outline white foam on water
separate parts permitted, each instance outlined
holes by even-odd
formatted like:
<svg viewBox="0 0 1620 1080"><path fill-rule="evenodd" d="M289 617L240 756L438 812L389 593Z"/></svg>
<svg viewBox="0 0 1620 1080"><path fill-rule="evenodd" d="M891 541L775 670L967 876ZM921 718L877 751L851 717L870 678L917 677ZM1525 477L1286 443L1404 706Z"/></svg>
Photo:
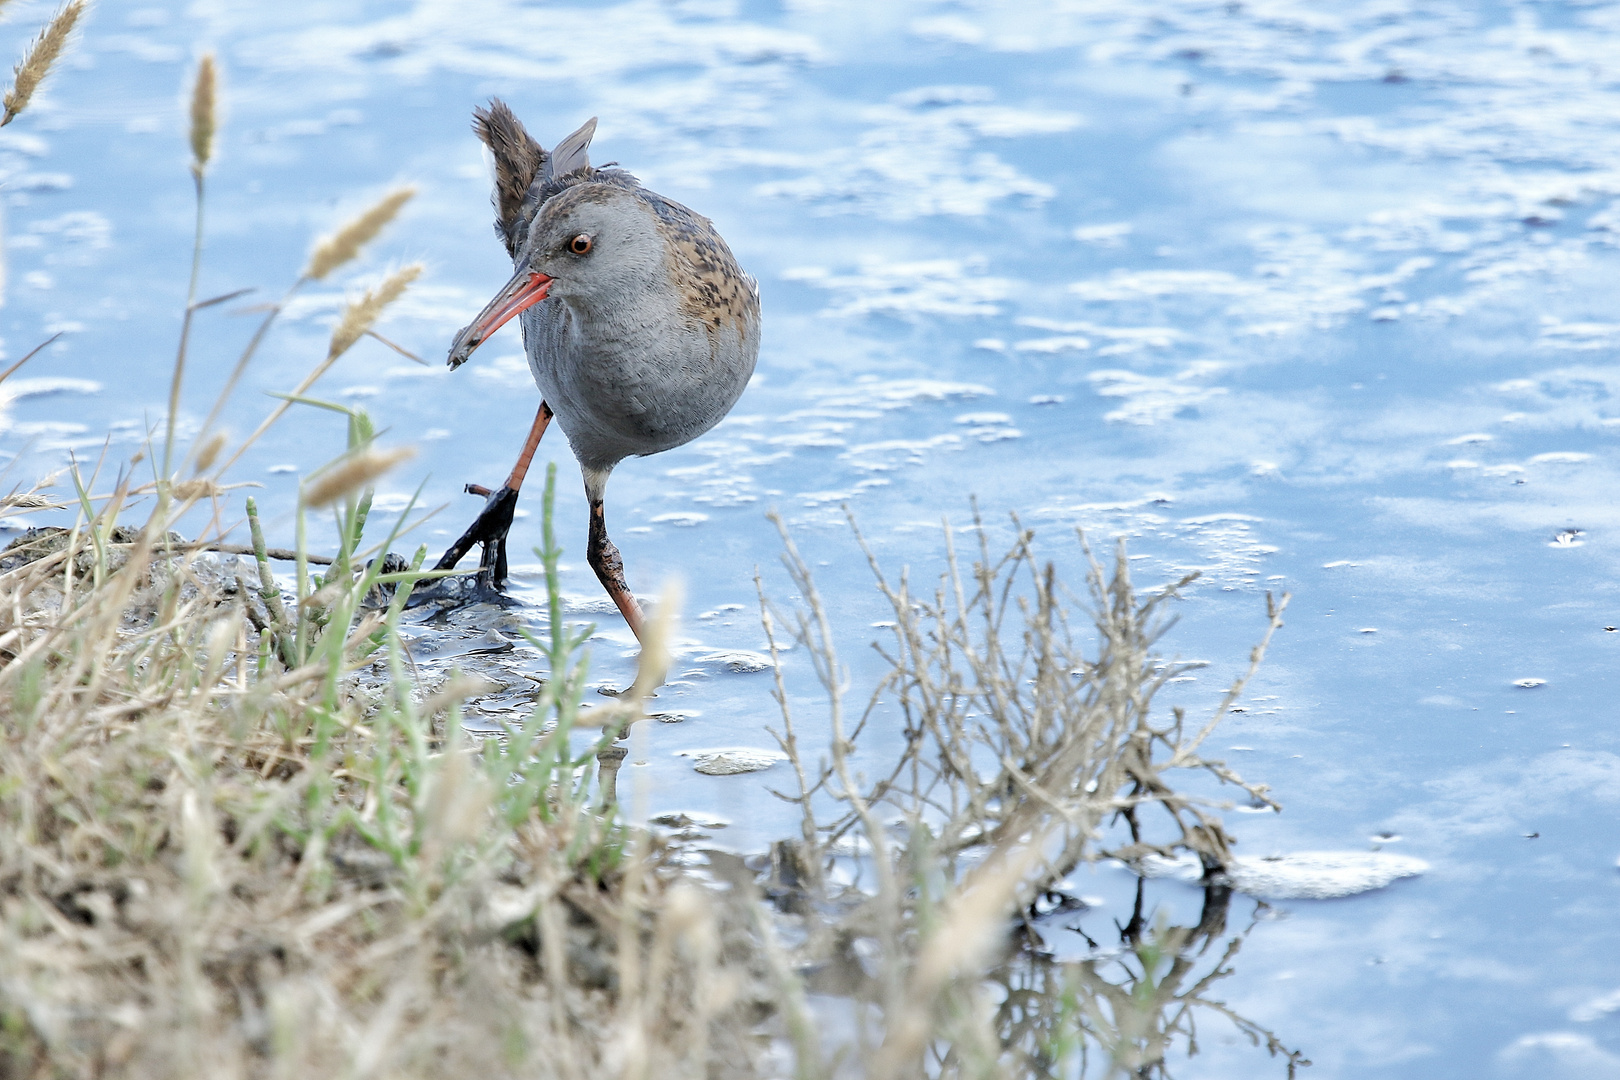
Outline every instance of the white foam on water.
<svg viewBox="0 0 1620 1080"><path fill-rule="evenodd" d="M694 771L709 776L726 776L767 770L787 757L779 751L746 747L705 750L681 750L677 755L692 758Z"/></svg>
<svg viewBox="0 0 1620 1080"><path fill-rule="evenodd" d="M1271 857L1238 856L1223 873L1235 890L1264 899L1337 899L1383 888L1400 879L1420 875L1429 870L1429 864L1418 858L1381 852L1333 851L1309 851ZM1187 855L1174 858L1152 855L1141 860L1140 869L1145 877L1172 877L1195 882L1203 876L1202 866L1195 856Z"/></svg>

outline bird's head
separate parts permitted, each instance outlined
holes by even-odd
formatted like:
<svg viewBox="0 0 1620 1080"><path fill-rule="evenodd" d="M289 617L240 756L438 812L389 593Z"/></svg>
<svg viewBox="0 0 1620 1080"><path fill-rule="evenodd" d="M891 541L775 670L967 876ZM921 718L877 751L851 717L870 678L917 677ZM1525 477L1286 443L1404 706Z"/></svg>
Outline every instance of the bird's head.
<svg viewBox="0 0 1620 1080"><path fill-rule="evenodd" d="M618 304L645 291L665 271L663 246L654 214L634 192L614 183L589 182L573 185L547 201L536 216L513 277L452 343L449 366L457 367L500 326L533 305L551 297L588 308Z"/></svg>

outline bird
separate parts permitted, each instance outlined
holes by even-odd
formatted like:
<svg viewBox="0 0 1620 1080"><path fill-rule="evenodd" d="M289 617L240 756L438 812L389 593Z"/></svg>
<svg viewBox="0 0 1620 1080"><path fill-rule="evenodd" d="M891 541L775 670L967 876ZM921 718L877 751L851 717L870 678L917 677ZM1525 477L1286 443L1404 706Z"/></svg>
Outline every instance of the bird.
<svg viewBox="0 0 1620 1080"><path fill-rule="evenodd" d="M713 428L734 406L754 372L761 330L759 286L742 268L709 219L643 186L634 175L614 165L592 167L587 153L598 122L592 118L546 152L503 100L474 109L474 131L493 156L495 229L514 265L512 277L451 343L447 364L457 369L508 320L520 318L525 352L542 400L517 462L497 491L468 483L467 492L487 497L483 511L434 567L450 571L474 544L483 544L478 583L500 590L507 575L506 542L522 483L547 426L555 419L580 466L589 508L587 561L637 639L642 640L642 611L626 582L622 557L606 533L605 490L612 471L624 458L655 454L683 445Z"/></svg>

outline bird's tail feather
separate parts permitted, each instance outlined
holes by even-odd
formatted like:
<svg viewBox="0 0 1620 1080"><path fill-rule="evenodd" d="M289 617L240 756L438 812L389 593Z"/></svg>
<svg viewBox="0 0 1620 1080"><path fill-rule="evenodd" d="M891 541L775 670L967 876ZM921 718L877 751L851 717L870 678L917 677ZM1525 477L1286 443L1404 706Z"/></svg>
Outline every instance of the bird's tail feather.
<svg viewBox="0 0 1620 1080"><path fill-rule="evenodd" d="M497 215L496 228L506 245L509 255L516 256L528 223L524 210L525 197L543 167L549 172L550 158L506 104L499 99L492 99L487 108L474 109L474 129L480 139L491 151L495 164L495 188L493 200Z"/></svg>

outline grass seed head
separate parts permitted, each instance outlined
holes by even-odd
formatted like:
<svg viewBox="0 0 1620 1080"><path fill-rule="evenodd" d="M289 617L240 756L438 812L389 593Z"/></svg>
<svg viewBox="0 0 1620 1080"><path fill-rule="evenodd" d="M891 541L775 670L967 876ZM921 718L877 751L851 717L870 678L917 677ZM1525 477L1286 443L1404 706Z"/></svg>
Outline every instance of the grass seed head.
<svg viewBox="0 0 1620 1080"><path fill-rule="evenodd" d="M322 280L335 269L355 258L362 247L376 237L381 230L415 194L415 188L408 186L392 191L375 205L331 235L322 239L316 246L304 274L307 279Z"/></svg>
<svg viewBox="0 0 1620 1080"><path fill-rule="evenodd" d="M214 463L225 446L228 440L227 434L222 431L216 433L199 449L196 459L196 469L198 473L206 472Z"/></svg>
<svg viewBox="0 0 1620 1080"><path fill-rule="evenodd" d="M402 462L414 456L415 450L406 446L384 451L369 447L349 456L314 480L305 491L305 503L312 507L325 506L367 485Z"/></svg>
<svg viewBox="0 0 1620 1080"><path fill-rule="evenodd" d="M182 502L220 497L227 490L214 481L204 478L195 478L176 483L172 490L174 498Z"/></svg>
<svg viewBox="0 0 1620 1080"><path fill-rule="evenodd" d="M348 304L332 336L329 351L329 358L334 358L344 353L367 332L390 304L399 298L424 269L422 263L412 263L389 275L375 290L369 290L359 299Z"/></svg>
<svg viewBox="0 0 1620 1080"><path fill-rule="evenodd" d="M199 175L211 159L212 143L216 128L215 104L216 98L216 71L213 55L209 53L202 56L199 62L190 109L190 144L193 155L193 168Z"/></svg>
<svg viewBox="0 0 1620 1080"><path fill-rule="evenodd" d="M3 96L4 113L0 120L0 128L7 124L25 109L40 84L60 54L85 7L86 0L74 0L63 7L30 46L22 61L16 66L13 85Z"/></svg>

